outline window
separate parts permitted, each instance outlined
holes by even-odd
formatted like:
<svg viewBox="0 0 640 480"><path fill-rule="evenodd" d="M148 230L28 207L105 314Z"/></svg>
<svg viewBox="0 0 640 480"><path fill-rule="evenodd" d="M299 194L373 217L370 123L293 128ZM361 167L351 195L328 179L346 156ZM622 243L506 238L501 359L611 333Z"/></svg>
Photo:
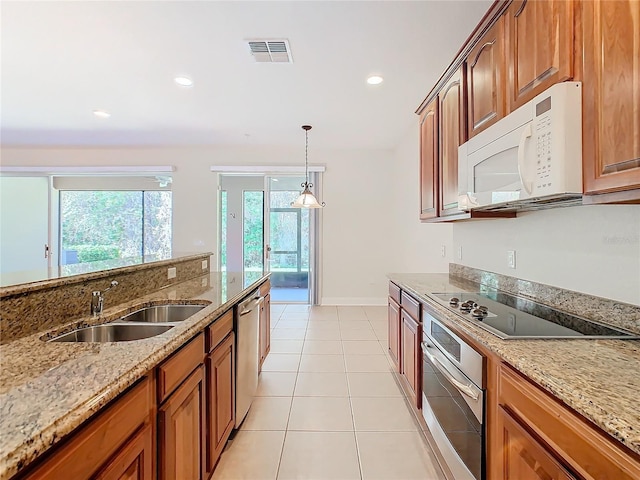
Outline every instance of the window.
<svg viewBox="0 0 640 480"><path fill-rule="evenodd" d="M80 263L121 258L145 256L154 256L165 258L171 255L171 225L172 199L170 191L76 191L60 190L60 264Z"/></svg>

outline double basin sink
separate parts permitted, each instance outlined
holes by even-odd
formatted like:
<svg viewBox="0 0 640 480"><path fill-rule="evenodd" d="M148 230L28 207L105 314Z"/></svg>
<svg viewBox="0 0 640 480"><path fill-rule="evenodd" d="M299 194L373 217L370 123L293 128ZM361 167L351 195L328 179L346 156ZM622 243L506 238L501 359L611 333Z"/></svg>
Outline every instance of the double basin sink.
<svg viewBox="0 0 640 480"><path fill-rule="evenodd" d="M183 305L171 304L169 305L159 305L146 307L128 314L110 323L78 329L61 335L49 340L51 342L118 342L138 340L152 337L163 333L174 327L176 322L184 321L201 311L207 305Z"/></svg>

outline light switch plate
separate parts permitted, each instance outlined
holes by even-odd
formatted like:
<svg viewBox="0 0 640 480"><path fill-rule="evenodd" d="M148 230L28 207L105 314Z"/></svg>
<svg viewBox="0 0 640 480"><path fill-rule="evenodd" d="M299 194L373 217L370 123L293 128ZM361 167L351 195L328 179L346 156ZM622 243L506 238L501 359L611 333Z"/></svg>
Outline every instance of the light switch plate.
<svg viewBox="0 0 640 480"><path fill-rule="evenodd" d="M516 251L514 250L509 250L507 253L507 257L508 267L514 269L516 268Z"/></svg>
<svg viewBox="0 0 640 480"><path fill-rule="evenodd" d="M441 255L442 257L446 257L446 247L445 245L441 245Z"/></svg>
<svg viewBox="0 0 640 480"><path fill-rule="evenodd" d="M177 271L176 267L171 267L169 268L168 269L167 279L172 279L176 277L177 273Z"/></svg>

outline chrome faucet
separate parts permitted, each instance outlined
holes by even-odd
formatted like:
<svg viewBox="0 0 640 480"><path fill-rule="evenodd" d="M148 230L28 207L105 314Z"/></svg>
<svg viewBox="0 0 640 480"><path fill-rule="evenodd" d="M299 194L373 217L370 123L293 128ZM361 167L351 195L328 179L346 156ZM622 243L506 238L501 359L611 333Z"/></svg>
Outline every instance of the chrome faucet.
<svg viewBox="0 0 640 480"><path fill-rule="evenodd" d="M110 286L103 291L93 291L91 301L91 313L94 317L102 314L104 301L104 294L111 289L118 285L118 282L114 280L115 281L111 281Z"/></svg>

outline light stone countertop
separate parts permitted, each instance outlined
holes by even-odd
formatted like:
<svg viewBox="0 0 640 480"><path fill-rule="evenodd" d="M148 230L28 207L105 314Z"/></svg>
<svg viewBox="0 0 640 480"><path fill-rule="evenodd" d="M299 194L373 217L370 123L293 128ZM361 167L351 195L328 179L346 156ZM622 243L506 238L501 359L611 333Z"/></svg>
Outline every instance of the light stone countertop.
<svg viewBox="0 0 640 480"><path fill-rule="evenodd" d="M464 291L474 291L473 284L445 274L389 274L388 278L420 300L427 303L440 313L438 317L446 325L454 330L462 331L491 351L601 429L633 451L640 455L640 340L597 340L589 339L577 340L555 339L529 340L503 340L448 310L429 297L428 293L452 293Z"/></svg>
<svg viewBox="0 0 640 480"><path fill-rule="evenodd" d="M42 338L73 329L73 325L28 336L0 346L0 480L8 479L31 462L116 397L207 326L218 316L238 302L267 279L268 275L256 274L250 279L239 274L214 272L158 291L135 300L106 309L98 319L86 318L80 320L86 324L98 324L117 319L123 314L154 303L197 303L209 305L200 312L161 335L138 341L114 343L46 343Z"/></svg>

